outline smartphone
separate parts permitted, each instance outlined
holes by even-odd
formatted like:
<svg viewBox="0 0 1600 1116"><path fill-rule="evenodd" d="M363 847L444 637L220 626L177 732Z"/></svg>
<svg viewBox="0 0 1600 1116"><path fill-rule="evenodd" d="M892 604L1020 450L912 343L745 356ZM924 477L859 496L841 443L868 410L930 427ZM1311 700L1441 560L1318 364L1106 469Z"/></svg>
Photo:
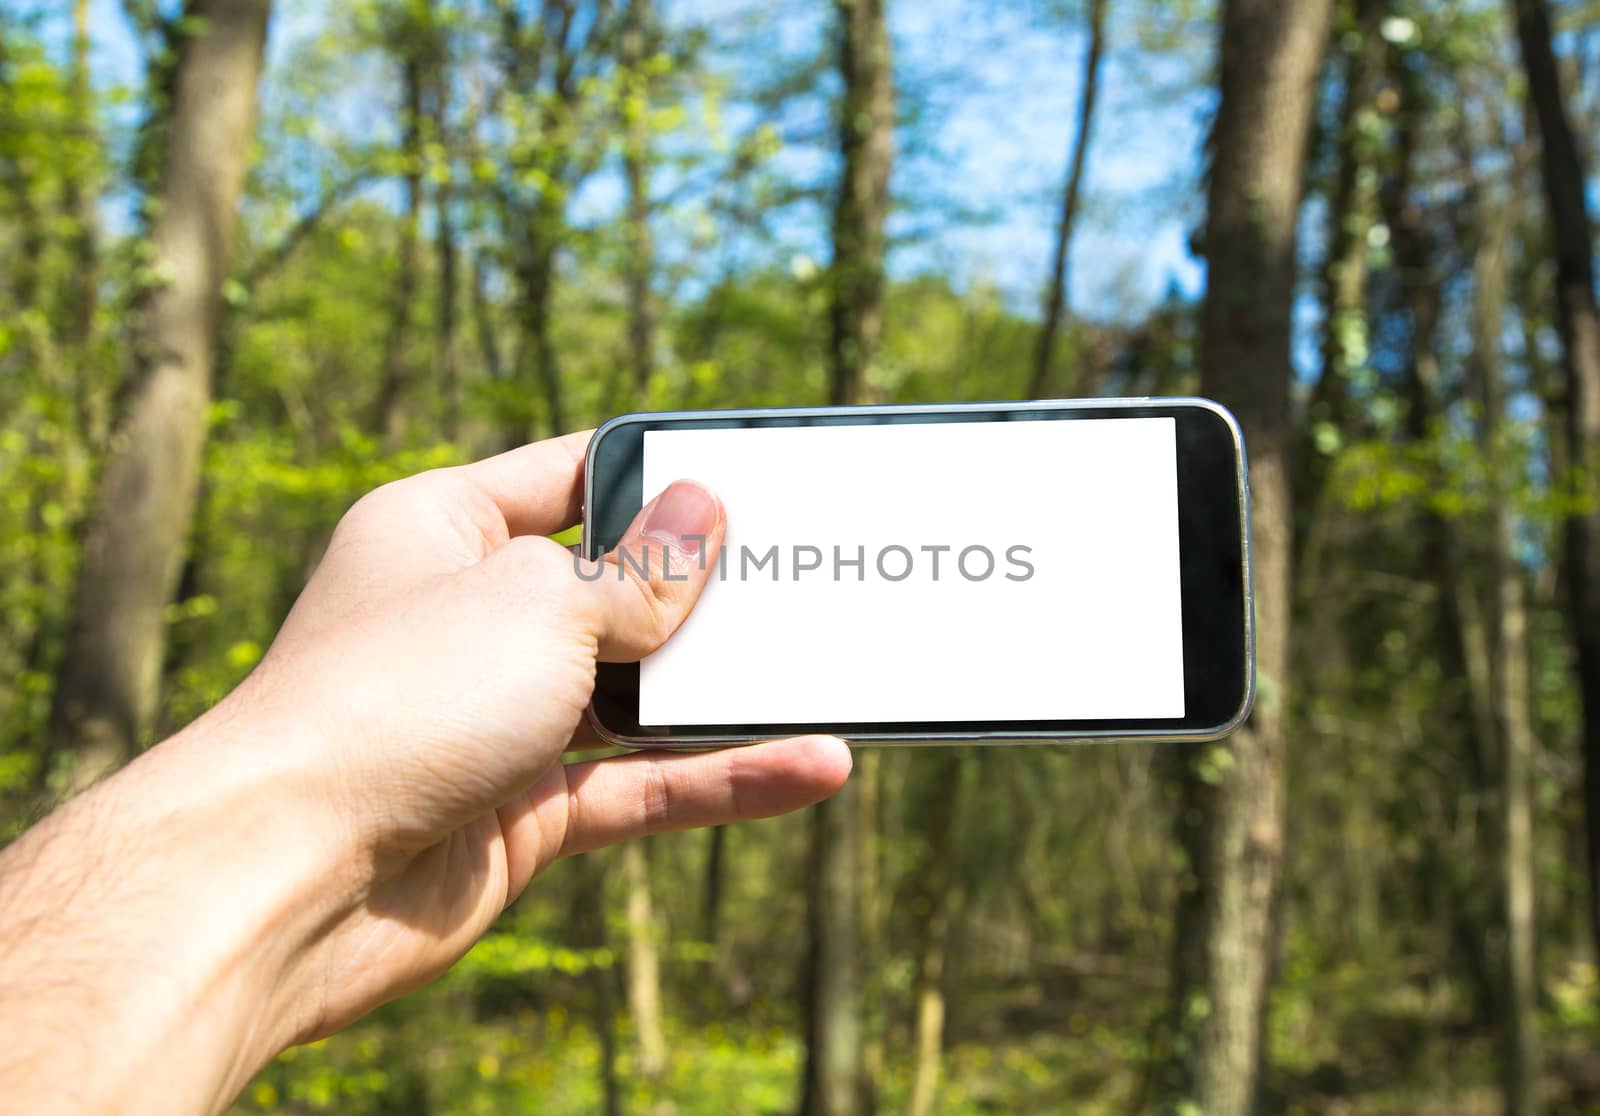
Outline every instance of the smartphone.
<svg viewBox="0 0 1600 1116"><path fill-rule="evenodd" d="M707 747L817 731L858 742L928 743L1220 738L1246 718L1255 692L1246 448L1230 412L1208 399L1136 399L631 413L598 428L587 450L581 554L594 560L615 549L639 509L675 479L694 479L716 491L727 510L727 537L698 604L677 634L641 663L600 665L589 718L603 739L627 747Z"/></svg>

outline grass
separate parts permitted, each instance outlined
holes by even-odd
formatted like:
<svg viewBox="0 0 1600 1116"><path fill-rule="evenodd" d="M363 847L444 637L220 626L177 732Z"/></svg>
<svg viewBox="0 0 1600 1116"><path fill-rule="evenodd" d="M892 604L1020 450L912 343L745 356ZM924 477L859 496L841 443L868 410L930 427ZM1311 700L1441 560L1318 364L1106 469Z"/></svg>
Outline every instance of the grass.
<svg viewBox="0 0 1600 1116"><path fill-rule="evenodd" d="M490 1001L474 996L472 986L447 981L328 1040L288 1052L255 1081L233 1110L238 1113L317 1113L462 1116L530 1111L546 1116L588 1116L604 1112L600 1039L581 1007L582 994L509 1008L503 988ZM1450 989L1406 980L1385 981L1347 967L1298 982L1275 996L1265 1110L1280 1116L1487 1116L1500 1110L1493 1036L1471 1025L1465 1006ZM951 1029L937 1111L942 1116L991 1116L1002 1113L1069 1112L1092 1116L1138 1112L1149 1108L1145 1064L1150 1020L1160 1017L1158 997L1149 991L1132 997L1112 981L1093 981L1067 993L1043 984L976 991L951 1007L962 1022ZM616 1065L623 1111L632 1116L776 1116L794 1111L804 1054L795 1022L759 1000L735 1019L669 1020L666 1075L655 1083L638 1076L626 1020L618 1028ZM1596 1049L1592 1020L1564 1018L1558 1009L1544 1018L1550 1112L1600 1113L1558 1076L1566 1059ZM903 1026L895 1027L878 1075L879 1113L905 1112L912 1070ZM558 997L559 980L530 995Z"/></svg>

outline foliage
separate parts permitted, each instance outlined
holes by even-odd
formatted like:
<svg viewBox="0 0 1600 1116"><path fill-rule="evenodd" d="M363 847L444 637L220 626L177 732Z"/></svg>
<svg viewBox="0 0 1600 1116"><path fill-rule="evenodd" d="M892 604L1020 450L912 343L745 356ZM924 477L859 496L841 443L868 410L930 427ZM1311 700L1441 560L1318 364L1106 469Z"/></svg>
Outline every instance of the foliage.
<svg viewBox="0 0 1600 1116"><path fill-rule="evenodd" d="M826 399L828 142L834 96L821 4L750 4L714 17L666 4L635 67L618 59L619 5L576 3L566 33L518 0L365 0L323 17L281 12L224 320L202 489L180 591L170 604L159 729L175 730L212 704L257 663L347 505L383 480L489 453L557 424L577 429L624 409L809 404ZM1593 507L1595 484L1566 465L1548 253L1528 141L1503 3L1386 1L1375 25L1343 2L1325 69L1305 226L1324 226L1347 158L1353 180L1358 299L1333 307L1322 277L1332 235L1309 237L1297 362L1299 500L1288 873L1266 1085L1275 1108L1289 1113L1490 1111L1501 1008L1483 994L1497 946L1493 760L1470 745L1483 686L1456 646L1491 615L1492 515L1504 500L1515 523L1515 575L1527 593L1543 1030L1551 1040L1548 1093L1568 1097L1561 1052L1592 1050L1597 1034L1595 966L1586 941L1582 779L1560 540L1567 517ZM657 839L651 857L671 1061L660 1081L638 1073L628 1015L608 1019L599 987L621 1004L628 946L620 874L607 873L607 941L581 940L568 917L580 885L557 866L448 977L340 1035L284 1054L240 1098L237 1112L593 1112L602 1108L603 1037L613 1031L627 1112L766 1114L792 1110L801 1061L804 823L788 818L730 831L718 877L704 833ZM0 2L0 823L16 833L50 774L49 711L96 468L116 414L139 291L153 281L138 216L149 182L143 117L158 107L167 44L156 4L139 32L93 25L90 36L140 51L148 81L136 94L78 72L67 15ZM1153 1103L1147 1063L1165 1042L1172 914L1185 864L1170 833L1177 802L1168 752L1138 747L984 752L955 828L943 1113L1139 1111ZM1014 397L1028 383L1036 297L986 280L983 266L911 269L892 262L883 340L867 391L887 401ZM928 771L921 753L882 755L873 810L872 1052L882 1112L909 1103L915 982L927 906L919 898ZM1193 391L1201 344L1196 301L1178 285L1152 307L1074 315L1062 355L1119 395ZM1113 1L1113 68L1213 103L1203 83L1214 4ZM1512 398L1507 417L1484 412L1484 355L1471 351L1474 251L1485 196L1517 204L1500 364ZM929 186L941 154L940 108L969 90L912 78L901 137L917 181L896 181L896 232L944 229L957 246L974 216ZM628 367L630 229L620 167L627 124L643 129L653 161L647 223L656 240L654 372L639 386ZM1430 245L1424 286L1439 298L1428 421L1418 415L1415 281L1399 260L1409 211ZM1580 110L1596 117L1589 4L1559 4ZM1109 228L1138 219L1148 193L1120 194L1107 175L1084 219ZM403 420L394 436L372 421L391 344L404 374ZM422 119L407 142L406 65L430 67ZM1111 167L1165 137L1107 129ZM420 180L419 246L408 264L404 182ZM1025 22L1054 36L1079 5L1049 2ZM1435 539L1450 537L1456 582L1443 581ZM1003 217L1048 228L1050 205ZM1377 66L1360 89L1345 84L1369 51ZM1320 405L1324 368L1341 406ZM1337 106L1357 96L1345 139Z"/></svg>

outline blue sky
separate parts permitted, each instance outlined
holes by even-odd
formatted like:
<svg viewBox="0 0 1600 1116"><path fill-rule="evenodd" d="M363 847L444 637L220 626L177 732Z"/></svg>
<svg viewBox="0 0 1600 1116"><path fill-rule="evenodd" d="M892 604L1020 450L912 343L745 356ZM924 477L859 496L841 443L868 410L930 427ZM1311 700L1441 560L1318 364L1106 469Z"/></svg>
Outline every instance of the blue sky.
<svg viewBox="0 0 1600 1116"><path fill-rule="evenodd" d="M896 215L896 231L919 228L932 234L897 249L891 265L898 274L940 271L963 283L993 283L1023 310L1036 306L1051 251L1056 208L1078 104L1084 38L1074 21L1041 17L1044 4L1010 4L989 0L902 0L891 8L897 67L908 93L926 94L934 123L921 138L933 151L897 165L896 194L915 199L930 196L983 215L980 221L949 221L911 207ZM1208 29L1201 27L1201 40L1161 54L1139 49L1126 6L1113 5L1110 42L1070 286L1078 311L1102 319L1135 319L1172 284L1193 295L1203 284L1203 267L1187 252L1188 235L1200 217L1199 154L1213 95L1203 79L1210 48ZM803 50L821 34L826 5L819 0L704 0L694 3L664 3L671 17L773 30L787 49ZM137 89L141 62L118 0L91 0L97 81ZM330 6L310 0L277 0L269 51L268 83L296 47L323 27ZM825 214L799 212L779 236L796 255L825 256ZM800 174L824 179L831 169L825 150L793 150L784 156ZM617 191L602 180L587 194L587 203L602 210L614 203ZM760 68L762 57L745 49L736 64ZM390 97L390 91L352 89L352 97Z"/></svg>
<svg viewBox="0 0 1600 1116"><path fill-rule="evenodd" d="M998 211L994 222L950 231L937 249L973 276L989 278L1011 292L1036 292L1042 285L1051 253L1060 192L1076 127L1085 39L1076 26L1042 26L1009 5L934 0L895 8L894 28L902 65L918 71L949 48L951 32L969 45L958 65L963 87L953 95L938 143L950 154L949 179L958 198ZM1086 181L1085 208L1078 223L1070 288L1079 307L1098 316L1135 316L1172 282L1195 294L1201 287L1204 272L1186 249L1190 230L1199 218L1199 155L1213 96L1203 81L1173 96L1196 61L1138 52L1126 21L1114 16ZM1191 52L1203 62L1209 43Z"/></svg>

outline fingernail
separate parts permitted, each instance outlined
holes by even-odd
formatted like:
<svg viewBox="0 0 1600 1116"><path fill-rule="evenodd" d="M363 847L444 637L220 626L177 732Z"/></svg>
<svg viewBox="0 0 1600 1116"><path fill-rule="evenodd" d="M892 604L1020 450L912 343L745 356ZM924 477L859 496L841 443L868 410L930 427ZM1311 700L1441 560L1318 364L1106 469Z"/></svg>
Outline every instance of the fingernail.
<svg viewBox="0 0 1600 1116"><path fill-rule="evenodd" d="M641 528L641 534L655 539L689 557L697 556L704 548L707 538L716 525L719 509L717 499L703 486L689 481L677 481L667 487L650 509Z"/></svg>

